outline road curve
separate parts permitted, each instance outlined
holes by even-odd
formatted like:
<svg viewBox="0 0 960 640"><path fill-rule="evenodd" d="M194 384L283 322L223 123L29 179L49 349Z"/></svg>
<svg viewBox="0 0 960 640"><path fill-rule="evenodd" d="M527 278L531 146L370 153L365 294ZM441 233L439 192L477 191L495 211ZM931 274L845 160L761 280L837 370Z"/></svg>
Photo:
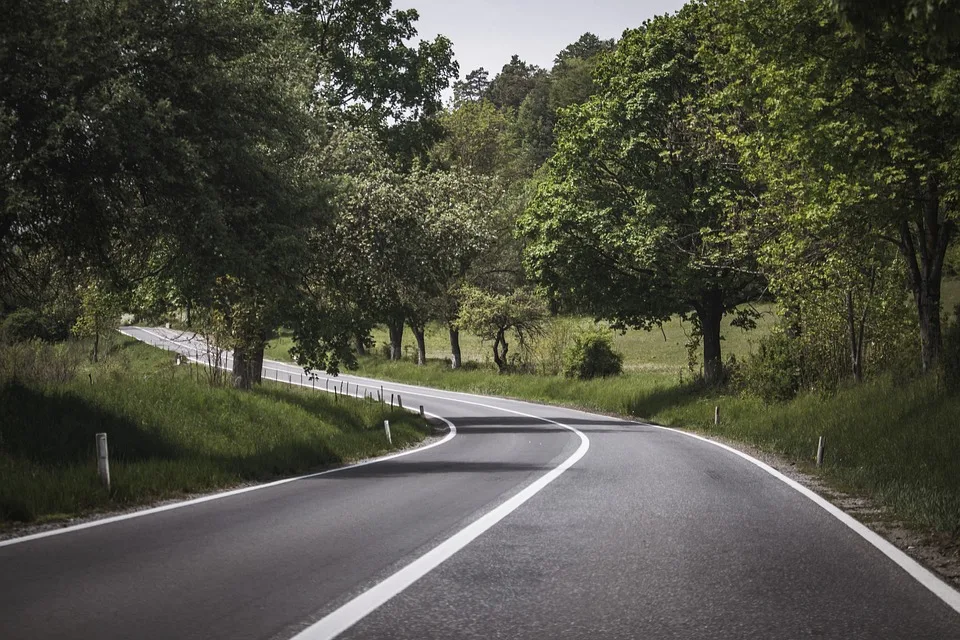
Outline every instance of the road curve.
<svg viewBox="0 0 960 640"><path fill-rule="evenodd" d="M322 638L338 632L341 638L849 638L960 639L960 595L920 570L900 563L812 499L740 455L679 432L566 409L383 382L386 393L401 393L405 406L419 406L456 424L456 436L441 445L395 458L92 527L0 546L0 638L19 638ZM130 329L129 335L186 352L197 347L172 331ZM268 362L280 380L298 381L299 368ZM380 383L344 375L342 379L379 388Z"/></svg>

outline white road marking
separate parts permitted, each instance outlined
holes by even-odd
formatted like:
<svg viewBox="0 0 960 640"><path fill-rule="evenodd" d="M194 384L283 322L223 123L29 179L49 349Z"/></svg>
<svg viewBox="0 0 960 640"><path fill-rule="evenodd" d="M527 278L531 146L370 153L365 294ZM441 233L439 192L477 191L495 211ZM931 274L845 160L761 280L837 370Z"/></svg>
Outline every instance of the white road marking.
<svg viewBox="0 0 960 640"><path fill-rule="evenodd" d="M812 501L875 547L956 612L960 614L960 593L887 540L818 494L761 461L745 453L727 445L696 434L664 426L639 422L627 421L628 423L673 432L705 442L728 451L753 464L789 486Z"/></svg>
<svg viewBox="0 0 960 640"><path fill-rule="evenodd" d="M441 416L426 412L429 417L441 420L449 427L449 433L439 441L422 447L383 456L320 472L288 478L263 484L208 495L197 498L87 522L79 524L0 541L0 547L7 546L127 520L234 496L249 492L270 488L297 481L339 472L406 456L421 452L445 444L457 435L456 427L451 421ZM163 338L151 332L143 330L147 333Z"/></svg>
<svg viewBox="0 0 960 640"><path fill-rule="evenodd" d="M531 414L459 398L427 394L407 385L400 385L406 388L413 388L412 396L420 398L430 398L470 405L513 414L552 424L570 431L580 437L580 444L576 451L561 463L515 495L384 580L365 591L295 636L293 640L319 640L333 638L354 625L465 547L541 491L582 458L589 450L589 439L578 429L560 422ZM376 387L381 386L379 381L351 376L352 378L376 383ZM175 342L149 331L140 329L150 334L169 342ZM465 394L480 398L484 397Z"/></svg>
<svg viewBox="0 0 960 640"><path fill-rule="evenodd" d="M620 420L624 423L656 428L694 438L729 451L763 470L808 498L876 548L956 612L960 613L960 593L950 585L894 545L818 494L784 475L763 462L743 452L722 443L686 431L638 421ZM391 391L395 391L399 388L416 390L423 388L395 382ZM483 399L490 397L464 392L450 392L457 395ZM349 376L356 380L376 382L372 379L354 376ZM581 411L585 415L591 416L596 415ZM447 400L456 400L456 398L443 397ZM439 397L424 394L423 397ZM505 399L520 402L524 401L515 399Z"/></svg>
<svg viewBox="0 0 960 640"><path fill-rule="evenodd" d="M398 571L345 604L295 636L293 640L325 640L333 638L348 629L451 557L506 517L547 486L583 457L589 449L589 439L578 429L557 421L517 411L472 402L468 404L512 413L553 424L569 430L578 435L581 441L578 449L558 466L506 501Z"/></svg>
<svg viewBox="0 0 960 640"><path fill-rule="evenodd" d="M263 484L213 494L197 498L101 519L20 537L0 541L0 547L21 543L43 538L72 532L167 511L273 487L301 480L322 476L419 453L444 444L456 436L456 428L452 422L440 416L424 412L429 416L443 421L449 426L449 432L443 439L425 446L405 451L378 457L320 472L288 478Z"/></svg>

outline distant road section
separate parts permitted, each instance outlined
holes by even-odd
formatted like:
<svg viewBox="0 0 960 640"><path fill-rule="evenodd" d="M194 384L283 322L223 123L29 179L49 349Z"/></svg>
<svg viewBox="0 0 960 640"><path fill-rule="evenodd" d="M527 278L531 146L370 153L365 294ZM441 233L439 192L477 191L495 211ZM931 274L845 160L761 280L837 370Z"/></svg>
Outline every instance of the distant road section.
<svg viewBox="0 0 960 640"><path fill-rule="evenodd" d="M794 638L948 640L960 638L960 595L885 543L873 542L809 497L739 454L682 433L567 409L343 376L354 387L402 395L404 406L424 409L455 424L456 436L441 445L395 458L92 527L0 546L0 638L267 639L372 638L686 639ZM130 327L128 335L196 358L200 340L171 330ZM275 378L299 383L299 367L268 361Z"/></svg>

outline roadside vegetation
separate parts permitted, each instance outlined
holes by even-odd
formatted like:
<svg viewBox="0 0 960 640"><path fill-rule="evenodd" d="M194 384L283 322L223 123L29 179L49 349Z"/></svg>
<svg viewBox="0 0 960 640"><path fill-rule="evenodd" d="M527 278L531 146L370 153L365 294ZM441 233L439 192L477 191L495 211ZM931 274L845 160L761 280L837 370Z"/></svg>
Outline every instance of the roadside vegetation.
<svg viewBox="0 0 960 640"><path fill-rule="evenodd" d="M97 363L90 363L91 341L45 345L33 341L0 348L0 525L57 519L139 505L242 484L275 479L374 456L421 441L428 431L420 417L371 402L343 398L336 402L332 395L268 383L249 393L211 385L204 368L175 364L173 354L126 338L104 338ZM109 440L111 483L109 492L98 480L93 434L106 431ZM388 446L382 426L384 418L391 421L393 447Z"/></svg>
<svg viewBox="0 0 960 640"><path fill-rule="evenodd" d="M115 356L102 341L127 313L141 323L177 322L234 355L234 370L201 393L253 409L271 398L260 373L263 355L279 355L312 370L351 370L441 386L568 403L703 429L721 404L719 432L809 462L818 435L828 437L827 476L881 500L918 525L960 535L957 460L960 335L954 310L960 265L960 7L946 2L883 1L869 15L840 0L692 0L677 12L630 26L617 41L585 33L542 68L514 54L498 71L458 69L453 43L443 36L417 42L417 12L382 0L282 2L41 0L14 4L0 26L0 114L0 136L18 142L0 151L0 339L14 351L33 339L69 352L68 339L88 340L91 376ZM39 433L57 450L65 404L29 400L41 390L20 386L18 403L43 416ZM43 386L42 398L82 394L83 374ZM173 373L166 401L201 392ZM244 453L204 450L231 461L261 454L250 444ZM8 468L2 485L20 484L20 469Z"/></svg>
<svg viewBox="0 0 960 640"><path fill-rule="evenodd" d="M899 372L887 371L858 386L844 377L832 387L795 389L797 372L782 376L756 355L778 326L773 306L759 305L763 314L758 330L747 332L726 323L722 336L733 377L724 387L707 387L689 361L685 346L690 336L677 318L664 324L663 330L612 332L599 325L600 332L609 336L623 359L624 374L586 379L562 375L563 354L576 353L575 336L596 334L598 325L588 318L557 318L547 326L542 337L531 344L525 356L531 366L500 375L483 341L466 333L463 337L464 366L451 370L445 328L437 324L426 329L427 364L418 367L415 349L405 349L405 358L393 361L388 358L388 335L382 326L371 333L378 344L369 355L359 358L357 373L366 376L457 391L504 396L627 416L745 443L783 457L805 472L817 473L840 490L871 498L912 527L960 536L960 429L960 396L944 392L942 379L922 376L908 364ZM268 343L267 357L290 362L291 339L282 335ZM827 451L822 469L814 467L818 437L826 437ZM947 304L959 300L957 282L947 282ZM714 410L720 406L721 424L714 425Z"/></svg>

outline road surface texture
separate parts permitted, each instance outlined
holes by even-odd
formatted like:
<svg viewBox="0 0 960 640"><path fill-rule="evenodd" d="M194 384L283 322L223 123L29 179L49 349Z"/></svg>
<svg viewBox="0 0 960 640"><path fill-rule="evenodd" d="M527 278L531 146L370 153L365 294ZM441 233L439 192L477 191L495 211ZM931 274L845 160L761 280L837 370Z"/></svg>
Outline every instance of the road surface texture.
<svg viewBox="0 0 960 640"><path fill-rule="evenodd" d="M63 533L0 543L0 638L270 639L274 638L555 639L960 639L960 595L829 506L736 452L679 432L566 409L342 376L352 387L401 394L406 407L420 406L455 425L455 434L436 446L389 459ZM128 328L128 335L195 356L199 343L171 330ZM267 362L267 376L299 381L299 367Z"/></svg>

